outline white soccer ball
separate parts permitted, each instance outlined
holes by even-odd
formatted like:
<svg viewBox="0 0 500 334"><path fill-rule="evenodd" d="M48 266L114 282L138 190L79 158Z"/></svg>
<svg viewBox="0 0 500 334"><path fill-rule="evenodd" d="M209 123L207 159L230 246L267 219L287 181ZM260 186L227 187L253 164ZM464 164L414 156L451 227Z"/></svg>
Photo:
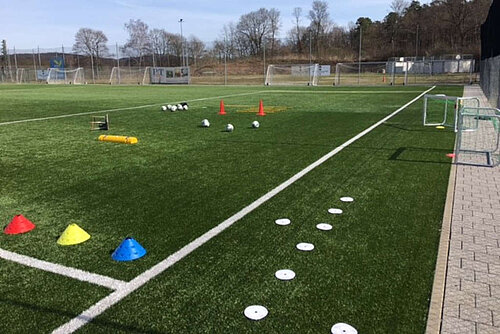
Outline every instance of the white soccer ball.
<svg viewBox="0 0 500 334"><path fill-rule="evenodd" d="M188 105L186 105L188 104L184 105L183 109L184 107L184 110L188 110Z"/></svg>
<svg viewBox="0 0 500 334"><path fill-rule="evenodd" d="M168 104L167 107L168 110L171 110L172 106L173 105Z"/></svg>
<svg viewBox="0 0 500 334"><path fill-rule="evenodd" d="M183 110L183 106L180 104L178 104L177 107L177 109L182 110Z"/></svg>
<svg viewBox="0 0 500 334"><path fill-rule="evenodd" d="M160 108L164 111L168 110L167 109L167 106L163 106Z"/></svg>
<svg viewBox="0 0 500 334"><path fill-rule="evenodd" d="M252 127L255 128L259 128L260 124L258 121L253 121L252 123Z"/></svg>
<svg viewBox="0 0 500 334"><path fill-rule="evenodd" d="M208 127L210 126L210 122L206 119L203 119L201 123L202 127Z"/></svg>
<svg viewBox="0 0 500 334"><path fill-rule="evenodd" d="M233 132L234 128L235 127L231 124L227 124L226 127L226 131L229 132Z"/></svg>
<svg viewBox="0 0 500 334"><path fill-rule="evenodd" d="M172 111L176 111L177 110L177 106L173 105L170 110Z"/></svg>

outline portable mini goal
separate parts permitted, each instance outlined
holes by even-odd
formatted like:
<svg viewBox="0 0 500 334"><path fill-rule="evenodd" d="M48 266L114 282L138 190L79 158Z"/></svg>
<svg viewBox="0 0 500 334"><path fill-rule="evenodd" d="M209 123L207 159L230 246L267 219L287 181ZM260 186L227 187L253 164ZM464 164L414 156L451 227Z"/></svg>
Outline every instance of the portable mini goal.
<svg viewBox="0 0 500 334"><path fill-rule="evenodd" d="M459 110L463 107L471 107L476 108L480 107L480 103L478 97L463 97L447 96L443 94L432 95L427 93L424 97L423 118L423 126L440 126L453 127L456 133L458 130L458 118Z"/></svg>
<svg viewBox="0 0 500 334"><path fill-rule="evenodd" d="M455 156L455 162L459 164L493 167L500 164L500 150L499 146L500 140L500 110L495 108L463 107L459 112Z"/></svg>
<svg viewBox="0 0 500 334"><path fill-rule="evenodd" d="M91 116L91 130L109 130L109 118L107 114L104 116Z"/></svg>

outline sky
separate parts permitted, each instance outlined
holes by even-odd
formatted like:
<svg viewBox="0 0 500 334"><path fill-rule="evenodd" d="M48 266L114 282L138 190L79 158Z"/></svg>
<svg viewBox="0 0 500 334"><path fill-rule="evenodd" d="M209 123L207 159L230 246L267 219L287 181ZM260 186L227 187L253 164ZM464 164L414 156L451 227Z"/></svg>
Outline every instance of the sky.
<svg viewBox="0 0 500 334"><path fill-rule="evenodd" d="M53 0L17 0L0 0L0 39L6 39L10 50L14 47L18 50L37 48L54 48L64 46L70 50L74 42L75 33L82 27L102 30L108 38L109 44L125 44L128 36L123 25L131 19L140 19L148 24L150 28L161 28L173 33L180 33L179 19L183 19L183 35L187 37L194 35L207 43L221 37L222 26L231 22L236 23L240 16L263 7L268 9L275 8L281 12L281 28L280 37L286 37L286 32L293 27L292 11L296 7L301 7L303 11L302 25L308 25L307 14L311 7L312 0L255 0L251 1L225 0L98 0L71 0L67 1ZM328 0L330 18L337 24L345 26L350 22L355 22L358 17L369 17L375 20L380 20L389 13L392 0Z"/></svg>

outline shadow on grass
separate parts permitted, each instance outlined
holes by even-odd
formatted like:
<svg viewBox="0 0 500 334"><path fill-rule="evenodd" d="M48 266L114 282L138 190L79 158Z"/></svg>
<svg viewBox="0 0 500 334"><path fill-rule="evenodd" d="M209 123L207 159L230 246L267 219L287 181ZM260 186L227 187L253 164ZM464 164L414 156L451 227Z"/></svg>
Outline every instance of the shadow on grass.
<svg viewBox="0 0 500 334"><path fill-rule="evenodd" d="M398 147L394 152L389 158L388 160L397 161L407 162L424 163L450 164L451 164L451 160L447 162L448 161L440 161L432 159L431 160L415 159L411 159L399 158L402 154L409 152L410 156L416 153L422 156L422 152L427 154L431 153L433 158L435 154L442 154L443 156L448 153L450 153L450 150L442 149L425 148L413 147Z"/></svg>
<svg viewBox="0 0 500 334"><path fill-rule="evenodd" d="M40 313L49 314L54 314L62 317L71 318L77 317L79 314L72 312L65 311L53 308L45 307L46 306L33 305L28 303L17 301L3 297L4 298L0 298L0 304L4 304L8 306L19 307L30 310ZM124 325L112 322L105 320L95 319L91 321L91 323L98 326L108 328L109 332L112 333L118 331L128 332L132 333L149 334L160 334L164 333L163 331L151 330L146 330L135 327L134 326Z"/></svg>

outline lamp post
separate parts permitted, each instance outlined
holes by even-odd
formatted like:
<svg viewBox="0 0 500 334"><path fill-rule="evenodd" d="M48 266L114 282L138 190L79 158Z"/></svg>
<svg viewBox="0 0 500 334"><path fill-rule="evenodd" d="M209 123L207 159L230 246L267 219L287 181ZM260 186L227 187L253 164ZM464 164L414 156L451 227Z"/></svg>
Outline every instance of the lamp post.
<svg viewBox="0 0 500 334"><path fill-rule="evenodd" d="M181 18L178 22L180 23L181 39L181 49L182 59L182 63L181 61L182 66L185 66L184 60L185 62L184 53L183 36L183 32L182 27L183 19Z"/></svg>

